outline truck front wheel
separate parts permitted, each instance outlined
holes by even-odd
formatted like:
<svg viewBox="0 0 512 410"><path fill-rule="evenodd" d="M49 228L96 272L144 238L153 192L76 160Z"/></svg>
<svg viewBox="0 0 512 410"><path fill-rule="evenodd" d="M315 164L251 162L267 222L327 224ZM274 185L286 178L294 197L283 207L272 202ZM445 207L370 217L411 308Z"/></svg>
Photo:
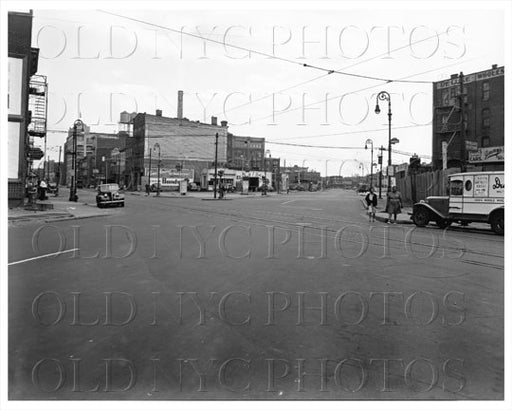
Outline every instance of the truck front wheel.
<svg viewBox="0 0 512 410"><path fill-rule="evenodd" d="M419 208L415 210L414 209L413 217L413 221L417 227L423 227L425 226L429 223L430 217L429 213L430 214L428 210L424 208Z"/></svg>
<svg viewBox="0 0 512 410"><path fill-rule="evenodd" d="M504 233L504 212L502 211L498 211L493 214L490 221L491 227L494 232L499 235L503 235Z"/></svg>

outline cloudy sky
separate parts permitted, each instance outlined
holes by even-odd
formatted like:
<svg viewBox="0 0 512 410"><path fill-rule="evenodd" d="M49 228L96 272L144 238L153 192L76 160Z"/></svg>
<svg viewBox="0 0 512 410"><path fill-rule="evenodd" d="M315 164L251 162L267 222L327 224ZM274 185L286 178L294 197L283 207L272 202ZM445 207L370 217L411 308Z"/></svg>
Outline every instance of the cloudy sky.
<svg viewBox="0 0 512 410"><path fill-rule="evenodd" d="M313 4L272 3L247 4L231 3L191 4L145 3L145 10L132 9L133 4L118 3L93 4L80 3L81 9L62 9L63 2L34 8L33 46L40 48L39 73L47 75L50 89L48 146L51 157L56 159L67 129L79 116L95 131L115 131L121 110L153 113L162 108L164 116L176 117L177 90L184 90L184 117L209 123L211 115L229 122L231 132L236 135L266 137L272 157L281 157L285 165L304 164L319 171L333 175L337 175L343 162L342 175L359 173L358 160L370 165L370 152L364 150L365 141L371 137L375 147L387 144L387 103L382 103L380 116L374 113L376 96L381 90L391 93L393 136L401 141L394 147L404 153L417 153L428 163L431 152L432 83L462 71L467 74L491 68L492 64L504 65L504 14L485 3L440 2L431 4L410 2L386 3L386 10L380 8L382 3L361 5L345 2ZM395 163L408 162L408 155L393 154Z"/></svg>

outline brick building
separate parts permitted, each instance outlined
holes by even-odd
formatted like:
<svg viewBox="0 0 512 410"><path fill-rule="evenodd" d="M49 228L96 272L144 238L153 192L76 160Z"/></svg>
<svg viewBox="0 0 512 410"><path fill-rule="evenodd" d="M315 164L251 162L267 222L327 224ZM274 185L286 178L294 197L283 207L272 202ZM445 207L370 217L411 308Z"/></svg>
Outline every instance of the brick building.
<svg viewBox="0 0 512 410"><path fill-rule="evenodd" d="M227 166L232 169L259 170L257 171L264 170L265 144L265 138L238 136L228 133L227 140Z"/></svg>
<svg viewBox="0 0 512 410"><path fill-rule="evenodd" d="M177 118L164 117L161 110L157 110L155 115L140 113L133 117L133 136L126 139L124 179L125 185L131 189L140 189L147 181L151 163L151 174L152 178L156 177L158 160L160 155L160 164L161 178L174 173L177 167L187 171L187 180L199 183L201 172L214 165L215 157L215 137L218 133L217 162L219 167L225 166L227 157L227 139L228 129L227 122L223 121L218 126L216 118L212 116L212 123L208 124L190 120L181 116L182 109L179 105Z"/></svg>
<svg viewBox="0 0 512 410"><path fill-rule="evenodd" d="M116 182L120 181L120 165L116 158L112 158L112 152L116 149L119 151L123 150L125 146L126 135L122 133L116 134L106 133L90 132L90 127L84 124L84 132L77 133L77 184L80 186L96 185L107 180L110 182ZM64 158L65 180L67 185L70 185L73 172L72 167L73 137L73 128L69 128L68 135L64 147Z"/></svg>
<svg viewBox="0 0 512 410"><path fill-rule="evenodd" d="M306 167L300 167L296 165L292 167L282 167L280 172L288 175L288 180L290 185L298 184L306 186L311 183L315 185L321 182L321 177L320 172L310 170Z"/></svg>
<svg viewBox="0 0 512 410"><path fill-rule="evenodd" d="M491 69L467 75L453 74L450 79L433 83L433 119L432 162L434 170L443 168L443 145L446 146L446 167L477 166L492 162L487 160L479 161L479 153L486 152L491 148L501 149L504 144L504 67L493 65ZM503 160L493 161L498 166L503 167Z"/></svg>
<svg viewBox="0 0 512 410"><path fill-rule="evenodd" d="M8 116L7 138L8 142L8 197L9 207L18 206L24 203L26 179L31 161L42 158L42 150L33 148L29 127L33 121L29 106L32 92L39 94L46 101L46 89L36 89L30 85L31 77L37 72L39 49L31 47L32 31L32 10L28 13L14 12L8 12L8 94L7 98ZM44 119L44 130L38 130L37 137L46 138L46 119ZM46 87L46 78L44 82Z"/></svg>

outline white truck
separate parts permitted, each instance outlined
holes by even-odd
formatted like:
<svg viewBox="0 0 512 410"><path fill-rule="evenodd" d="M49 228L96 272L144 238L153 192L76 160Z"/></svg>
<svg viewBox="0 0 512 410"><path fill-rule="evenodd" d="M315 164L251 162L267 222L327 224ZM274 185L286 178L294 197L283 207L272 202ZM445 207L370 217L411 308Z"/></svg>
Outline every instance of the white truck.
<svg viewBox="0 0 512 410"><path fill-rule="evenodd" d="M468 172L449 175L449 196L433 196L414 204L411 218L416 225L420 227L425 226L431 222L435 222L440 228L446 228L452 223L459 223L464 226L472 222L478 222L489 223L496 234L504 235L504 171L500 172Z"/></svg>

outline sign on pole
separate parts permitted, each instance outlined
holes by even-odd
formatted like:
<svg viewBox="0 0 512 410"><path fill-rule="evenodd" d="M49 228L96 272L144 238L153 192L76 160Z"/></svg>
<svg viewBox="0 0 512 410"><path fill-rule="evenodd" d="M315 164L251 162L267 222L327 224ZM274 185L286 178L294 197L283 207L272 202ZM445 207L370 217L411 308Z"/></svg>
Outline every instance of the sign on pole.
<svg viewBox="0 0 512 410"><path fill-rule="evenodd" d="M443 170L447 169L447 149L448 145L446 141L442 141L442 160Z"/></svg>

